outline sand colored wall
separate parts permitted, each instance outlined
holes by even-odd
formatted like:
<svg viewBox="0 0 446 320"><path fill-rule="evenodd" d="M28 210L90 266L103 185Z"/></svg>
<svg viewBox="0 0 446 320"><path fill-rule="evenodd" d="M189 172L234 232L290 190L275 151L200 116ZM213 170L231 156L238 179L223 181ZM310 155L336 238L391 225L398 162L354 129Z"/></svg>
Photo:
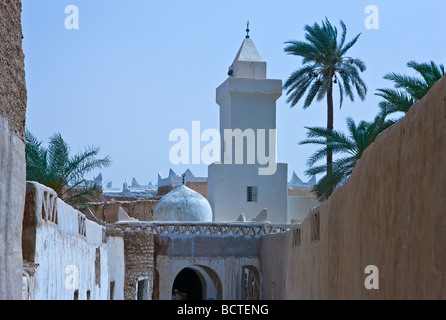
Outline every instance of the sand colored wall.
<svg viewBox="0 0 446 320"><path fill-rule="evenodd" d="M98 204L97 208L92 208L92 211L96 218L101 220L107 223L114 223L118 220L118 216L119 208L123 208L124 211L132 218L137 219L141 221L153 221L153 214L157 204L159 200L143 200L123 201L119 201L115 201L107 202Z"/></svg>
<svg viewBox="0 0 446 320"><path fill-rule="evenodd" d="M186 186L193 190L197 192L207 199L208 199L208 183L207 181L205 182L188 182L187 181Z"/></svg>
<svg viewBox="0 0 446 320"><path fill-rule="evenodd" d="M446 167L446 79L442 78L419 103L415 104L403 119L380 135L377 139L364 153L347 183L333 194L328 201L312 212L302 225L284 234L262 236L262 267L264 279L264 299L446 299L446 293ZM369 264L379 268L379 290L367 290L364 285L367 275L364 270Z"/></svg>
<svg viewBox="0 0 446 320"><path fill-rule="evenodd" d="M25 198L26 178L24 133L27 95L26 90L24 64L24 55L22 49L21 6L21 1L17 0L3 1L0 7L0 135L0 300L8 299L22 299L22 263L21 240L22 222Z"/></svg>
<svg viewBox="0 0 446 320"><path fill-rule="evenodd" d="M292 189L288 189L288 196L301 196L310 197L314 197L316 196L312 193L312 189L311 188L299 187L294 186Z"/></svg>
<svg viewBox="0 0 446 320"><path fill-rule="evenodd" d="M188 181L190 182L186 182L186 186L193 190L197 192L207 199L208 199L208 182L206 181L196 182L192 182ZM158 186L158 190L157 195L162 197L179 186L174 187L171 185L167 185L159 187Z"/></svg>

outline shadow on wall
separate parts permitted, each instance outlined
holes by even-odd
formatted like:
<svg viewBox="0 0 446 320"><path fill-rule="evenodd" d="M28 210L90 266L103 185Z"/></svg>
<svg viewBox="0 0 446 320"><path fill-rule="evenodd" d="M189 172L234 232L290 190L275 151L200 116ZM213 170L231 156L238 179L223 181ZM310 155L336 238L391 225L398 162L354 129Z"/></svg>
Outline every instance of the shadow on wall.
<svg viewBox="0 0 446 320"><path fill-rule="evenodd" d="M446 299L446 217L446 167L446 84L446 79L442 78L435 85L426 96L412 107L403 119L379 135L375 142L365 151L348 181L341 187L324 203L311 212L301 225L284 234L263 236L261 249L264 290L263 299ZM373 290L367 284L368 270L380 271Z"/></svg>

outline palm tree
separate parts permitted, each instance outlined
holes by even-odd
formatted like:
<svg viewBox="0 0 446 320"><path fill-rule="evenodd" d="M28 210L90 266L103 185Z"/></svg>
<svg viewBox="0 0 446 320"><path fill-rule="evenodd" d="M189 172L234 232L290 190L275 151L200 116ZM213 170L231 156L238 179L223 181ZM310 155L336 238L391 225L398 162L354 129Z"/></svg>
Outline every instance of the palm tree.
<svg viewBox="0 0 446 320"><path fill-rule="evenodd" d="M411 106L424 97L433 85L444 76L444 67L442 64L438 65L432 61L428 63L418 63L412 60L407 63L408 67L416 71L421 77L404 75L391 72L385 75L384 79L392 81L395 83L395 89L377 89L378 93L375 94L384 98L384 101L380 102L379 106L383 115L387 115L398 112L406 113L410 108Z"/></svg>
<svg viewBox="0 0 446 320"><path fill-rule="evenodd" d="M77 208L83 208L88 206L88 201L100 195L101 191L101 186L89 184L84 178L85 174L95 169L110 166L112 162L108 156L101 159L96 158L101 148L95 147L86 147L84 151L78 153L73 156L69 156L70 150L68 144L64 141L59 132L50 137L47 149L30 131L26 130L25 135L26 145L25 149L26 157L26 180L38 182L56 191L59 197L69 204Z"/></svg>
<svg viewBox="0 0 446 320"><path fill-rule="evenodd" d="M350 175L354 168L357 162L361 157L364 151L376 138L380 133L395 122L391 120L385 120L385 116L379 115L371 122L360 121L358 126L352 118L347 118L347 127L350 135L345 135L344 133L337 130L330 131L322 127L308 127L307 139L300 142L301 145L306 144L313 144L322 145L322 148L318 150L308 159L307 163L311 168L305 172L307 175L311 176L329 171L326 164L322 165L314 166L318 161L326 157L328 147L333 153L344 155L340 157L331 164L331 174L326 175L320 179L313 189L319 200L323 201L327 199L335 189L344 183Z"/></svg>
<svg viewBox="0 0 446 320"><path fill-rule="evenodd" d="M353 102L355 91L361 100L365 100L367 89L366 85L359 75L367 69L365 63L360 59L347 56L348 50L354 46L359 38L360 33L350 41L346 43L347 27L341 19L340 24L343 31L338 41L338 31L326 18L321 25L316 23L312 26L308 25L304 27L306 41L292 41L284 42L289 45L283 50L288 54L302 57L302 67L293 72L285 83L284 88L287 92L288 97L287 102L293 107L307 94L305 98L303 108L308 108L314 100L320 101L326 98L327 104L327 130L332 132L334 119L333 108L333 89L337 84L340 98L340 108L342 106L345 95ZM327 174L331 175L332 151L329 146L327 150Z"/></svg>

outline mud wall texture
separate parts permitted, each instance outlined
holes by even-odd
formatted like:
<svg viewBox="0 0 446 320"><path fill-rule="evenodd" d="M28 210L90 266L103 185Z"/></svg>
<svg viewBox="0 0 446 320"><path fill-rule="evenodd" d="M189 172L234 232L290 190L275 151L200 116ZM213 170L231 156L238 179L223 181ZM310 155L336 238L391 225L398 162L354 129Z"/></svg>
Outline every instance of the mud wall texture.
<svg viewBox="0 0 446 320"><path fill-rule="evenodd" d="M154 236L151 234L139 233L136 231L129 230L124 232L124 243L125 275L124 300L151 300L153 293L153 285L155 264L154 261ZM143 290L143 297L139 297L142 293Z"/></svg>
<svg viewBox="0 0 446 320"><path fill-rule="evenodd" d="M446 299L446 184L446 79L442 78L422 100L413 106L403 119L381 134L373 144L366 150L347 183L333 193L329 200L311 212L304 222L285 234L262 236L261 252L263 275L264 299ZM366 273L366 266L375 265L378 272ZM366 289L373 273L373 282L377 289Z"/></svg>
<svg viewBox="0 0 446 320"><path fill-rule="evenodd" d="M23 138L25 126L27 93L26 89L24 63L24 54L22 48L21 6L21 0L13 0L4 2L0 6L0 68L0 116L8 120L11 132Z"/></svg>
<svg viewBox="0 0 446 320"><path fill-rule="evenodd" d="M116 200L99 204L95 207L91 209L96 218L101 220L107 223L114 223L118 221L118 216L119 208L121 208L132 218L137 219L141 221L153 221L153 214L157 204L159 200L144 200L122 201Z"/></svg>
<svg viewBox="0 0 446 320"><path fill-rule="evenodd" d="M24 65L24 55L22 49L21 6L21 1L17 0L3 1L0 5L0 300L11 300L22 299L22 263L21 240L22 223L25 199L26 175L24 133L27 98Z"/></svg>

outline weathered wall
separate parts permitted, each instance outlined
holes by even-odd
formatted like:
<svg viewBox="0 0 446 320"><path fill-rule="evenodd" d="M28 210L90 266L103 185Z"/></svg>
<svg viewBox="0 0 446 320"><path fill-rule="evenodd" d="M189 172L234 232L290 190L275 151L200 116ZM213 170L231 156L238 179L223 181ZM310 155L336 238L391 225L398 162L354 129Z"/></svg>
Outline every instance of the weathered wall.
<svg viewBox="0 0 446 320"><path fill-rule="evenodd" d="M107 231L107 242L108 264L109 293L108 296L110 300L124 300L125 272L124 247L124 240L122 234L114 235L109 235ZM107 228L107 230L111 228Z"/></svg>
<svg viewBox="0 0 446 320"><path fill-rule="evenodd" d="M78 289L78 300L86 300L88 296L92 300L107 300L110 294L109 289L110 282L115 282L115 299L123 299L123 291L124 269L118 260L113 262L113 272L109 275L109 257L113 259L123 259L124 252L123 242L115 237L107 238L105 227L86 219L84 215L59 199L54 191L38 183L28 182L27 186L26 201L23 223L23 257L26 266L23 281L23 298L31 300L73 300Z"/></svg>
<svg viewBox="0 0 446 320"><path fill-rule="evenodd" d="M26 89L24 63L24 55L22 49L21 5L21 0L12 0L4 3L0 7L0 55L2 58L0 62L0 115L9 122L11 132L23 138L25 126L27 93Z"/></svg>
<svg viewBox="0 0 446 320"><path fill-rule="evenodd" d="M285 234L263 236L262 241L262 266L264 278L264 299L446 299L446 293L446 177L446 78L442 78L419 103L415 104L403 119L380 135L377 139L364 153L348 181L332 195L328 201L312 212L302 225ZM366 290L364 283L366 278L365 267L374 264L379 270L379 290ZM317 220L317 214L320 220L319 230Z"/></svg>
<svg viewBox="0 0 446 320"><path fill-rule="evenodd" d="M241 289L239 285L242 268L248 266L260 271L260 236L247 237L243 236L238 236L182 235L156 235L156 269L158 276L157 299L164 300L171 300L173 287L176 276L185 268L193 268L204 280L207 290L204 294L204 299L231 300L240 299Z"/></svg>
<svg viewBox="0 0 446 320"><path fill-rule="evenodd" d="M99 204L98 204L97 208L93 208L92 211L96 218L101 220L107 223L114 223L118 220L118 216L119 208L122 207L125 212L132 218L138 219L140 221L153 221L153 214L157 204L159 200L145 200L123 201L118 201L116 200Z"/></svg>
<svg viewBox="0 0 446 320"><path fill-rule="evenodd" d="M21 299L22 293L21 289L22 269L21 236L21 226L25 197L25 157L23 136L24 132L27 94L26 90L24 64L24 55L22 50L21 1L17 0L11 0L1 4L0 9L0 136L0 300L7 299Z"/></svg>
<svg viewBox="0 0 446 320"><path fill-rule="evenodd" d="M205 182L188 182L187 181L186 186L193 190L197 192L207 199L208 199L208 183L207 181Z"/></svg>
<svg viewBox="0 0 446 320"><path fill-rule="evenodd" d="M125 277L124 300L135 300L137 297L137 282L140 280L148 280L147 295L151 299L153 291L154 268L154 237L152 234L148 234L131 230L124 231L125 273Z"/></svg>

